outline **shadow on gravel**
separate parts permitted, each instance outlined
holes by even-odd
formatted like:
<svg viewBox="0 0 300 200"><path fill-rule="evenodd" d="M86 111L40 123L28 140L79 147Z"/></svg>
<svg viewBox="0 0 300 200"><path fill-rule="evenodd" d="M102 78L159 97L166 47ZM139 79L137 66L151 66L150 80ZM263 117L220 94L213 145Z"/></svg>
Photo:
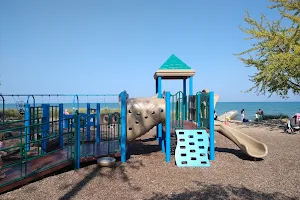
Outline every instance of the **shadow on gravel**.
<svg viewBox="0 0 300 200"><path fill-rule="evenodd" d="M254 161L261 161L265 159L256 158L253 158L245 154L240 150L228 148L225 148L215 147L215 151L218 152L225 153L229 153L234 155L243 160Z"/></svg>
<svg viewBox="0 0 300 200"><path fill-rule="evenodd" d="M105 168L102 168L97 165L89 174L85 175L83 179L78 183L72 187L72 189L63 196L58 199L61 200L69 200L71 199L77 194L92 180L97 177L100 177L101 182L102 181L101 177L105 177L112 180L117 178L121 178L124 183L128 184L131 189L136 191L140 191L142 189L140 188L132 185L131 181L129 177L126 172L126 168L132 168L136 170L138 170L143 167L144 167L144 164L140 161L127 161L126 166L127 167L120 162L118 162L113 166L103 172ZM66 185L59 189L65 189L69 187L69 185Z"/></svg>
<svg viewBox="0 0 300 200"><path fill-rule="evenodd" d="M146 167L141 160L136 160L130 159L130 155L150 155L151 153L160 151L160 148L158 144L153 144L156 138L149 138L142 140L137 140L133 143L128 145L127 161L125 166L120 162L118 162L113 166L104 172L102 168L97 165L89 174L85 175L85 177L68 192L62 197L58 200L67 200L71 199L83 189L90 181L98 176L101 177L105 177L111 179L121 178L123 182L127 184L132 190L136 191L140 191L142 189L139 187L133 186L129 177L126 172L126 168L131 168L137 170L141 168ZM60 189L66 189L71 186L67 185Z"/></svg>
<svg viewBox="0 0 300 200"><path fill-rule="evenodd" d="M254 191L244 187L236 187L228 185L229 186L215 185L208 185L200 182L196 182L196 186L200 189L194 190L186 189L183 193L172 194L168 195L160 193L156 193L151 197L144 200L168 200L197 199L205 199L222 200L233 199L254 200L252 199L259 200L298 200L298 197L290 197L278 192L274 193L266 193L258 191Z"/></svg>
<svg viewBox="0 0 300 200"><path fill-rule="evenodd" d="M128 155L149 155L152 153L161 151L160 147L156 141L156 145L154 141L157 140L154 138L147 138L149 139L137 140L133 143L128 145Z"/></svg>
<svg viewBox="0 0 300 200"><path fill-rule="evenodd" d="M83 180L78 183L68 192L63 196L58 199L61 200L68 200L72 198L74 196L84 188L88 182L89 182L94 178L95 178L100 170L100 167L96 167L92 172L85 176Z"/></svg>

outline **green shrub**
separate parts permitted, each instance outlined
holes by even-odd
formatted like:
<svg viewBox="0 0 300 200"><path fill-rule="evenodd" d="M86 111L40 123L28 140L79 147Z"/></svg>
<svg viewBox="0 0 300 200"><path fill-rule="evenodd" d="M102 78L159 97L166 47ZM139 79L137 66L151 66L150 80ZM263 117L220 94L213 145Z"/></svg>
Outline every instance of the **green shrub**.
<svg viewBox="0 0 300 200"><path fill-rule="evenodd" d="M112 113L117 112L121 112L119 108L115 108L111 109L107 108L102 108L101 110L100 108L100 112L101 114ZM79 113L86 113L87 111L87 109L85 108L79 108ZM73 114L73 109L67 109L70 114ZM93 113L91 110L91 114Z"/></svg>
<svg viewBox="0 0 300 200"><path fill-rule="evenodd" d="M22 116L19 111L15 109L5 109L4 112L5 119L17 119L19 120L23 118L23 114ZM3 113L3 110L1 108L0 112L0 116L2 120Z"/></svg>
<svg viewBox="0 0 300 200"><path fill-rule="evenodd" d="M279 114L275 115L263 115L263 119L262 117L263 120L278 119L284 119L289 118L289 116L282 114Z"/></svg>
<svg viewBox="0 0 300 200"><path fill-rule="evenodd" d="M19 111L16 109L5 109L4 114L6 120L10 119L19 120L23 119L24 117L24 115L21 115ZM101 114L109 113L120 112L120 109L118 108L112 109L106 108L102 108L100 111ZM59 109L54 108L53 111L53 113L54 117L59 115ZM79 111L81 113L86 113L87 109L85 108L80 108ZM0 109L0 120L2 120L3 112L4 111ZM42 112L41 108L39 114L38 112L38 117L40 118L42 117L41 110ZM71 115L73 111L73 109L68 109L68 111ZM52 108L50 108L50 117L52 117ZM37 115L37 111L35 111L35 115ZM92 111L91 113L93 113Z"/></svg>
<svg viewBox="0 0 300 200"><path fill-rule="evenodd" d="M121 110L118 108L113 109L105 108L103 109L101 109L100 112L101 114L110 113L119 112L120 114Z"/></svg>

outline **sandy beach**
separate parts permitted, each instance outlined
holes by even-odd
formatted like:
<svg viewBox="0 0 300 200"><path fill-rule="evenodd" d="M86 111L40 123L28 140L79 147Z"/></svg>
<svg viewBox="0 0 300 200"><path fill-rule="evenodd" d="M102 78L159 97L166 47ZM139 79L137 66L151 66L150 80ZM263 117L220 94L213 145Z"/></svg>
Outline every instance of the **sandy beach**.
<svg viewBox="0 0 300 200"><path fill-rule="evenodd" d="M220 134L215 132L216 148L215 161L211 162L211 168L180 168L175 165L173 155L171 163L166 163L164 155L159 150L157 143L153 138L155 131L151 131L138 140L133 146L130 158L126 164L117 163L114 168L100 168L95 164L84 167L77 171L70 171L48 177L2 195L0 199L52 199L81 199L164 199L262 199L300 199L300 146L300 133L294 135L284 134L282 129L278 129L278 123L267 123L263 124L231 122L231 127L239 130L264 143L268 146L269 153L264 160L258 161L249 160L238 148L235 144Z"/></svg>

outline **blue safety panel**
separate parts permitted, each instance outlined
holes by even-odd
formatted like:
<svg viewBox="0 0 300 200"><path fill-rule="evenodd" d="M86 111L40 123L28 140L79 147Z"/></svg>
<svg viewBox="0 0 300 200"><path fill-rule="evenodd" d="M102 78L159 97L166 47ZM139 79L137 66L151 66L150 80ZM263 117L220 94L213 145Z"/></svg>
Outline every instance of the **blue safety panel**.
<svg viewBox="0 0 300 200"><path fill-rule="evenodd" d="M73 122L74 124L74 116L76 115L71 114L69 115L63 115L64 122L63 124L63 128L73 128L74 126Z"/></svg>
<svg viewBox="0 0 300 200"><path fill-rule="evenodd" d="M80 113L80 118L82 122L81 123L81 128L91 126L95 126L95 122L94 117L95 119L96 114L92 114Z"/></svg>
<svg viewBox="0 0 300 200"><path fill-rule="evenodd" d="M176 148L175 151L175 157L176 165L179 167L209 167L210 165L208 158L208 148L209 142L208 135L206 131L207 130L176 130L177 142Z"/></svg>

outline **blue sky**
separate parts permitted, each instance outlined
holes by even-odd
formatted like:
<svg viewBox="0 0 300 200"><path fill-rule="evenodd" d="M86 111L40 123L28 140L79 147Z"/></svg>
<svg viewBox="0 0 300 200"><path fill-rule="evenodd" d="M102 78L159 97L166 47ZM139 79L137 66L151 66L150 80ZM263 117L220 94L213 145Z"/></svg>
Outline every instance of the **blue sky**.
<svg viewBox="0 0 300 200"><path fill-rule="evenodd" d="M254 18L259 19L260 12L266 14L271 20L278 17L277 12L268 9L269 2L265 0L190 1L162 0L143 1L139 0L119 1L73 1L63 0L28 1L2 0L0 4L0 67L1 81L0 92L4 94L11 93L58 93L75 94L98 93L118 93L126 89L131 97L146 97L154 95L155 89L154 73L168 58L173 53L196 71L194 79L194 92L207 88L221 95L220 101L282 101L279 97L258 96L253 93L245 94L240 92L252 86L247 76L254 73L256 69L245 67L233 54L249 48L251 43L244 40L245 35L238 29L238 25L247 26L243 20L244 12L248 9ZM163 89L174 92L182 89L182 81L163 81ZM299 101L300 97L291 95L289 101Z"/></svg>

